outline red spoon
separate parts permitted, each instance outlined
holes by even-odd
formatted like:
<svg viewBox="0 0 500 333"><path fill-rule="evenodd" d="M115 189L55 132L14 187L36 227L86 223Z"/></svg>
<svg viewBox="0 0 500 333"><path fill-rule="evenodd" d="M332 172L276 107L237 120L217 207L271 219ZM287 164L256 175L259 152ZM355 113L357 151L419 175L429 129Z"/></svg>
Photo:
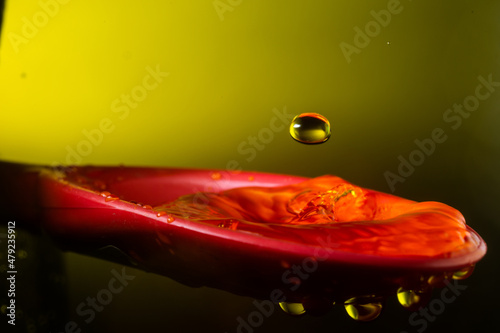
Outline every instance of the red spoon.
<svg viewBox="0 0 500 333"><path fill-rule="evenodd" d="M410 297L428 295L433 286L441 286L450 278L466 278L472 271L472 266L486 254L486 244L465 222L458 211L439 202L419 203L378 192L357 187L337 177L327 177L315 179L266 173L160 168L116 167L47 167L0 163L0 173L4 187L0 195L4 215L33 230L44 229L63 249L102 257L102 249L111 247L120 251L130 264L142 269L167 276L189 285L214 287L238 294L279 302L284 310L297 314L307 311L311 313L323 313L335 302L345 303L349 313L358 320L370 320L378 315L381 306L375 306L370 315L362 316L355 306L378 305L387 295L398 292L409 300L403 306L411 308L419 307L424 297ZM348 306L354 307L356 314L349 312Z"/></svg>

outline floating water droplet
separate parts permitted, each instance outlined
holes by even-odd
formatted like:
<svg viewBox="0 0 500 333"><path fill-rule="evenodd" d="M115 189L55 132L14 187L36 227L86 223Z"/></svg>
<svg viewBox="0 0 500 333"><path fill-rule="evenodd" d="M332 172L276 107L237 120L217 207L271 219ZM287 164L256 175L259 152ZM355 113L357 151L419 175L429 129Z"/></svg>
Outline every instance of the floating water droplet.
<svg viewBox="0 0 500 333"><path fill-rule="evenodd" d="M467 267L453 273L452 278L456 280L462 280L467 278L473 273L475 265L472 265Z"/></svg>
<svg viewBox="0 0 500 333"><path fill-rule="evenodd" d="M331 134L330 124L327 118L319 114L315 113L304 113L295 117L292 121L290 128L290 134L292 138L301 143L308 144L317 144L322 143L328 140Z"/></svg>
<svg viewBox="0 0 500 333"><path fill-rule="evenodd" d="M347 300L344 304L346 311L351 318L358 321L369 321L373 320L379 316L382 310L382 304L379 298L373 296L368 297L355 297Z"/></svg>
<svg viewBox="0 0 500 333"><path fill-rule="evenodd" d="M301 315L305 313L305 309L302 303L294 303L284 302L280 302L279 304L282 310L286 313L292 315L297 316Z"/></svg>

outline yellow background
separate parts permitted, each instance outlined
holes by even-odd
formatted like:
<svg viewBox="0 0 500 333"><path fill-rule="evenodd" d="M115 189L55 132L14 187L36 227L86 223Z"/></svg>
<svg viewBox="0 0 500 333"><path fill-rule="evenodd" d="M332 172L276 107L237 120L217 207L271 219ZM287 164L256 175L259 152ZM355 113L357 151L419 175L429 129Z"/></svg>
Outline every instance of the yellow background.
<svg viewBox="0 0 500 333"><path fill-rule="evenodd" d="M284 1L243 1L219 17L212 1L147 1L140 4L132 2L69 1L52 10L56 13L26 43L12 44L12 34L23 36L24 17L33 23L37 13L44 10L37 1L8 2L1 47L0 80L0 158L8 160L45 164L73 162L67 152L86 139L82 131L96 129L103 118L110 118L116 126L79 163L225 168L228 161L237 160L244 169L301 174L311 176L330 172L358 181L369 181L398 166L397 155L412 152L414 139L428 137L433 128L447 126L441 118L444 111L474 91L478 75L499 77L496 13L498 6L489 2L463 3L446 5L423 1L401 2L402 12L391 16L391 20L349 64L338 45L342 42L353 44L355 25L361 28L374 19L370 12L388 8L386 0L362 5L348 2L326 1L312 3ZM273 140L250 162L238 150L239 145L269 125L274 107L292 114L317 111L331 120L333 131L331 140L320 147L303 146L291 140L286 130L276 133ZM142 82L148 65L171 74L122 121L111 109L112 102ZM479 111L464 122L464 128L451 134L453 140L466 134L465 126L476 136L493 135L480 127L491 122L492 98L481 104Z"/></svg>
<svg viewBox="0 0 500 333"><path fill-rule="evenodd" d="M355 26L363 30L374 18L371 13L386 9L389 1L349 1L245 0L223 13L222 21L211 0L187 1L120 1L72 0L51 9L54 15L27 41L15 46L13 36L23 36L23 26L44 10L38 1L8 1L0 46L0 160L42 164L67 163L68 149L75 149L88 138L82 132L96 130L103 119L110 119L115 127L81 159L80 164L121 164L225 169L229 161L236 161L243 169L311 176L334 173L362 186L389 192L384 172L397 172L399 154L406 158L417 148L413 140L429 138L433 129L442 128L448 137L403 183L397 183L395 194L413 199L442 201L460 209L468 221L488 242L498 230L497 210L500 184L499 90L494 93L454 131L442 118L445 111L474 93L480 75L500 82L500 2L490 1L401 1L402 12L392 15L390 23L347 61L339 45L343 42L354 44ZM122 317L128 310L153 328L164 320L174 327L185 325L182 316L200 314L206 327L234 331L237 316L256 310L250 300L213 290L186 288L166 279L134 270L138 281L129 291L96 319L103 332L131 324ZM293 141L286 129L275 132L273 139L251 160L237 148L269 126L275 108L282 111L286 107L287 113L318 112L329 118L333 131L331 139L323 145L306 146ZM67 256L70 275L73 280L71 309L109 280L110 264L72 254ZM141 85L149 67L170 73L124 120L112 110L112 102ZM449 325L457 318L474 318L489 290L486 286L499 283L492 281L479 290L450 313ZM299 323L274 314L264 325L290 331L301 328ZM335 328L339 316L329 322L305 319L307 324ZM403 320L397 328L406 329L408 314L394 316ZM479 278L499 275L477 271ZM144 295L155 300L150 306ZM494 256L490 267L498 266Z"/></svg>

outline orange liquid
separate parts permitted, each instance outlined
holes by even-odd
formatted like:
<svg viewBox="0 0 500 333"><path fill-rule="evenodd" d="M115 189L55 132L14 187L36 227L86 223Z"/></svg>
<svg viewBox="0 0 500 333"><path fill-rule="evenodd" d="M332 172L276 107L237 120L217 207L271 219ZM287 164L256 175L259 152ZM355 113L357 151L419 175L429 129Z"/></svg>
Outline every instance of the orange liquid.
<svg viewBox="0 0 500 333"><path fill-rule="evenodd" d="M375 255L399 257L403 256L434 257L438 256L449 257L476 249L477 242L466 229L463 216L453 208L438 202L416 202L355 186L337 177L331 176L323 176L297 184L279 187L247 187L233 189L218 193L204 192L181 197L174 201L154 208L158 211L164 211L173 216L196 221L234 230L236 232L249 232L298 243L317 244L319 236L328 240L328 245L336 250Z"/></svg>

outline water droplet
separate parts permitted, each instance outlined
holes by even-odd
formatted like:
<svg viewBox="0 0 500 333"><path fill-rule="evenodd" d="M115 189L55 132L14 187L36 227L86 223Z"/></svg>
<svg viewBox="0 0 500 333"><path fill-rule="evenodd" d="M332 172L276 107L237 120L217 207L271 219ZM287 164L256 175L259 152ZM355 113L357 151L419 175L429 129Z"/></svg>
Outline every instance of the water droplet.
<svg viewBox="0 0 500 333"><path fill-rule="evenodd" d="M379 316L382 310L382 304L379 298L372 296L367 297L355 297L347 300L344 304L346 311L351 318L358 321L369 321L373 320Z"/></svg>
<svg viewBox="0 0 500 333"><path fill-rule="evenodd" d="M292 138L301 143L308 144L317 144L322 143L328 140L331 134L330 124L327 118L319 114L315 113L304 113L295 117L292 121L290 128L290 134Z"/></svg>
<svg viewBox="0 0 500 333"><path fill-rule="evenodd" d="M220 172L214 172L211 174L211 178L214 180L220 180L222 176Z"/></svg>
<svg viewBox="0 0 500 333"><path fill-rule="evenodd" d="M279 305L284 312L291 315L297 316L301 315L305 313L305 309L302 303L294 303L284 302L280 302Z"/></svg>
<svg viewBox="0 0 500 333"><path fill-rule="evenodd" d="M156 214L158 218L159 217L160 217L167 214L165 211L160 211Z"/></svg>
<svg viewBox="0 0 500 333"><path fill-rule="evenodd" d="M176 220L175 219L175 218L170 215L167 217L167 222L170 223Z"/></svg>
<svg viewBox="0 0 500 333"><path fill-rule="evenodd" d="M102 191L100 194L100 196L104 197L104 198L108 197L111 193L107 191Z"/></svg>
<svg viewBox="0 0 500 333"><path fill-rule="evenodd" d="M475 265L472 265L467 267L453 273L452 278L456 280L462 280L467 278L473 273Z"/></svg>
<svg viewBox="0 0 500 333"><path fill-rule="evenodd" d="M119 197L116 195L109 193L111 192L106 191L102 191L101 193L100 191L100 196L104 197L106 202L112 201L119 200Z"/></svg>
<svg viewBox="0 0 500 333"><path fill-rule="evenodd" d="M441 288L445 286L445 281L446 283L447 278L446 274L439 274L437 275L433 275L429 276L427 280L427 284L431 287L436 288Z"/></svg>
<svg viewBox="0 0 500 333"><path fill-rule="evenodd" d="M111 194L109 195L105 198L106 203L107 202L112 201L119 200L119 197L117 195Z"/></svg>
<svg viewBox="0 0 500 333"><path fill-rule="evenodd" d="M397 297L400 304L405 308L411 311L414 311L425 305L428 301L430 299L431 293L430 291L428 292L413 290L407 290L401 287L397 292Z"/></svg>
<svg viewBox="0 0 500 333"><path fill-rule="evenodd" d="M224 220L218 224L218 227L222 228L226 228L232 230L236 230L239 223L239 221L231 220Z"/></svg>
<svg viewBox="0 0 500 333"><path fill-rule="evenodd" d="M152 206L148 205L141 206L145 209L152 209Z"/></svg>

